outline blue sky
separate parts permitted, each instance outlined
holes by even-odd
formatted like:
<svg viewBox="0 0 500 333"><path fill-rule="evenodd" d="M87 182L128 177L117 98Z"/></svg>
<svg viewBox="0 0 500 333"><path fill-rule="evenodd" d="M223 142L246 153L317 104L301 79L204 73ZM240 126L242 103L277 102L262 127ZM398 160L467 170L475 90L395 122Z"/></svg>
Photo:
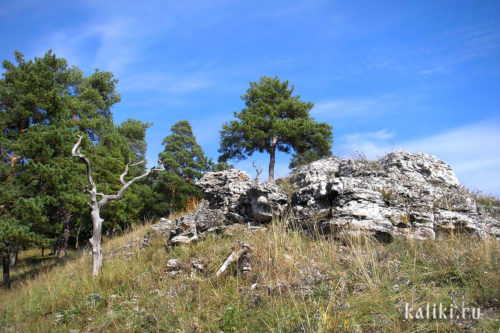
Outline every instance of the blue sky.
<svg viewBox="0 0 500 333"><path fill-rule="evenodd" d="M161 142L175 122L185 119L190 121L200 144L208 155L217 158L219 131L223 123L233 118L233 111L240 111L244 106L240 98L251 82L263 75L289 79L303 100L316 103L312 113L317 120L330 123L334 128L334 154L348 157L360 150L372 159L398 149L428 152L450 163L462 183L471 188L499 195L500 188L500 2L496 1L226 1L50 1L3 0L0 4L0 57L13 60L13 50L19 50L28 58L42 55L49 49L90 74L95 68L112 71L119 80L118 89L123 101L113 109L116 122L131 118L155 124L147 133L149 165L153 164L162 148ZM252 160L267 171L267 155L255 155L235 166L252 172ZM276 174L280 176L287 174L289 155L278 155Z"/></svg>

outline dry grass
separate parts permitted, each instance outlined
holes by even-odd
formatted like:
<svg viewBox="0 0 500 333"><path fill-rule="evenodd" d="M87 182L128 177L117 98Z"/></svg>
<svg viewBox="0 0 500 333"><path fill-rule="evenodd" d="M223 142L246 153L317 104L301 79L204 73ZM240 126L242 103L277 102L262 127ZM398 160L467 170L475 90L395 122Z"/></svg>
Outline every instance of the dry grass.
<svg viewBox="0 0 500 333"><path fill-rule="evenodd" d="M0 326L5 331L58 331L67 332L71 329L98 331L133 332L137 331L196 332L370 332L434 331L440 332L470 329L494 333L499 329L500 300L500 247L496 240L478 240L454 237L441 241L421 241L399 240L384 246L369 238L345 235L340 241L320 237L312 238L295 231L285 230L284 223L276 221L265 231L250 231L243 227L228 234L207 236L198 243L165 249L165 240L158 238L144 251L136 246L131 257L124 253L106 260L100 277L92 280L89 256L82 256L24 283L21 288L0 294ZM404 302L418 307L428 302L450 304L463 299L466 305L480 307L483 312L481 320L435 320L407 321L403 314ZM230 273L216 279L215 273L230 252L236 240L251 244L254 248L251 260L253 271L243 275L234 267ZM106 250L122 246L134 238L139 239L147 231L144 226L130 234L105 243ZM173 258L179 259L182 268L176 273L167 270L166 263ZM191 262L195 258L204 265L204 270L193 269Z"/></svg>

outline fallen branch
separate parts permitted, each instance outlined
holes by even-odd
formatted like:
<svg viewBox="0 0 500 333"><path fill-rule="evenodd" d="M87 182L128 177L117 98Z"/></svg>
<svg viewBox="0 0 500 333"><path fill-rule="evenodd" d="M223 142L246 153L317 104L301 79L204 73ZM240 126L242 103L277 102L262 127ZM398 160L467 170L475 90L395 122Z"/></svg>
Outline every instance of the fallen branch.
<svg viewBox="0 0 500 333"><path fill-rule="evenodd" d="M253 250L253 248L249 245L245 243L239 241L233 246L232 250L233 250L221 267L219 269L216 274L217 277L224 273L231 264L237 262L243 257Z"/></svg>

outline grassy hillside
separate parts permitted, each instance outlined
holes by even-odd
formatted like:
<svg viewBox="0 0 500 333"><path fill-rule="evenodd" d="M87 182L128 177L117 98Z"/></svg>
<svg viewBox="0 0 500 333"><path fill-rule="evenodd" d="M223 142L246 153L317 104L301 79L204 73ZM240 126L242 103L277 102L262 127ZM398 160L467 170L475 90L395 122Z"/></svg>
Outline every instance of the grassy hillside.
<svg viewBox="0 0 500 333"><path fill-rule="evenodd" d="M231 229L223 234L207 236L197 243L166 249L161 238L152 241L148 248L139 250L139 241L132 247L117 250L134 239L139 240L146 231L146 227L107 242L104 249L116 253L105 261L102 275L94 280L91 276L90 254L81 255L38 276L0 294L0 327L7 332L89 331L134 332L139 331L190 332L361 332L436 331L440 332L473 329L486 332L496 332L500 326L500 247L497 241L454 237L441 241L398 241L384 245L367 238L345 237L342 241L320 238L309 238L298 232L287 230L276 220L267 230L250 230L244 227ZM407 302L415 309L428 303L450 307L453 303L481 309L481 319L405 320L404 309ZM231 247L238 239L254 247L251 259L253 271L241 275L235 267L217 279L215 273L231 251ZM167 261L174 258L179 259L180 269L168 270ZM193 258L203 265L203 270L193 267Z"/></svg>

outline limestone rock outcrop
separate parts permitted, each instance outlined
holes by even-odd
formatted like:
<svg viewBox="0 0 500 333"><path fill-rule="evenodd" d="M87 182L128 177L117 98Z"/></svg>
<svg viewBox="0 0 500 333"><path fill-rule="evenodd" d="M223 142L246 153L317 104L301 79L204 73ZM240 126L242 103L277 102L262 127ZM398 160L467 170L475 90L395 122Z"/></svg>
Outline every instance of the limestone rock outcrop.
<svg viewBox="0 0 500 333"><path fill-rule="evenodd" d="M407 237L419 239L433 239L452 232L473 234L483 238L489 234L500 239L500 224L498 216L494 216L479 206L474 196L461 186L450 166L437 158L423 153L414 154L400 151L391 153L376 161L330 158L317 161L303 167L275 184L269 183L254 184L247 172L234 169L218 172L208 172L195 184L202 190L203 200L196 212L187 214L175 221L170 236L171 244L189 242L197 239L199 233L215 231L235 223L261 224L270 222L274 217L285 217L289 221L308 230L312 227L322 233L337 235L341 232L366 232L383 241L389 241L396 237Z"/></svg>
<svg viewBox="0 0 500 333"><path fill-rule="evenodd" d="M263 223L270 222L273 218L282 215L287 207L287 194L277 185L269 183L254 184L248 173L234 169L224 171L206 173L196 184L202 191L203 199L196 211L185 215L175 221L175 227L172 231L170 243L174 244L189 242L197 239L200 232L221 230L228 225L236 223Z"/></svg>
<svg viewBox="0 0 500 333"><path fill-rule="evenodd" d="M499 220L493 218L479 208L473 196L461 186L450 166L437 158L423 153L414 154L400 151L391 153L376 161L331 158L314 162L300 169L287 180L299 189L292 196L291 208L297 221L308 221L312 219L323 232L337 233L342 230L363 230L382 240L388 240L401 236L420 239L433 239L452 232L474 234L484 238L488 233L500 238Z"/></svg>

